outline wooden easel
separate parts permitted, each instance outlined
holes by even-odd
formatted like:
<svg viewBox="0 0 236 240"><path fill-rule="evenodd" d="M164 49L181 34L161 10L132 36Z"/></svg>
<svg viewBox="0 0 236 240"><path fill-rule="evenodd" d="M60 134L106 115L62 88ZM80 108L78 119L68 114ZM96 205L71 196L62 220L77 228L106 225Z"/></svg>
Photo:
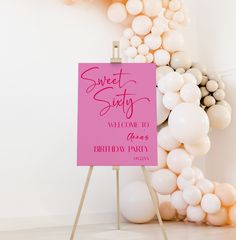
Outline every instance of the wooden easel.
<svg viewBox="0 0 236 240"><path fill-rule="evenodd" d="M151 185L147 170L146 170L145 166L141 166L145 181L149 190L150 194L156 214L161 230L163 237L164 240L168 240L167 236L162 219L160 213L158 204L158 200L156 194L153 189ZM76 216L72 230L70 238L70 240L74 240L75 238L76 231L79 220L83 206L87 191L88 187L90 181L94 166L90 166L88 172L84 187L80 201ZM117 171L116 172L116 185L117 199L116 203L117 207L117 230L120 230L120 204L119 200L120 200L119 176L120 167L118 166L113 166L113 170ZM111 59L111 63L116 63L120 64L121 63L121 59L119 53L119 41L114 41L113 44L113 56Z"/></svg>

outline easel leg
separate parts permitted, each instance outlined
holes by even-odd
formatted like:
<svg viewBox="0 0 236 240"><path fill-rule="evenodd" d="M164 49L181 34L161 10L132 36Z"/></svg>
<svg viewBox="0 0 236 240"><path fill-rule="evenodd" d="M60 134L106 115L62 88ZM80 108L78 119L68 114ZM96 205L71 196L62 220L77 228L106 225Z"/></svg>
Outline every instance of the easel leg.
<svg viewBox="0 0 236 240"><path fill-rule="evenodd" d="M120 167L116 166L114 166L113 169L114 170L116 171L116 193L117 201L116 199L117 209L117 230L120 230L120 194L119 179L119 173Z"/></svg>
<svg viewBox="0 0 236 240"><path fill-rule="evenodd" d="M158 219L163 236L164 239L167 240L168 240L166 232L164 228L164 226L159 210L158 202L157 197L151 185L149 178L148 173L145 167L141 165L142 169L144 175L145 181L148 187L153 203L156 213L156 215Z"/></svg>
<svg viewBox="0 0 236 240"><path fill-rule="evenodd" d="M93 169L93 166L90 166L89 169L86 180L83 191L80 202L79 206L75 220L72 230L71 237L70 235L70 240L74 240L75 235L76 231L76 230L80 216L82 209L85 198L89 183L92 173Z"/></svg>

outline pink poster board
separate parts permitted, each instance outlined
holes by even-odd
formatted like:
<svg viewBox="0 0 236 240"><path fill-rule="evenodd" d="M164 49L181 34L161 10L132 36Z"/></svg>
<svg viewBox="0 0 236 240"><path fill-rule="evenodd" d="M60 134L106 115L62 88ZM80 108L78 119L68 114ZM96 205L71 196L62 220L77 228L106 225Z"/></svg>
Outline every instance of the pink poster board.
<svg viewBox="0 0 236 240"><path fill-rule="evenodd" d="M156 116L156 68L154 64L131 63L123 64L95 63L81 63L79 66L78 103L78 134L77 157L77 165L82 166L153 166L157 165L157 134L156 125L157 121Z"/></svg>

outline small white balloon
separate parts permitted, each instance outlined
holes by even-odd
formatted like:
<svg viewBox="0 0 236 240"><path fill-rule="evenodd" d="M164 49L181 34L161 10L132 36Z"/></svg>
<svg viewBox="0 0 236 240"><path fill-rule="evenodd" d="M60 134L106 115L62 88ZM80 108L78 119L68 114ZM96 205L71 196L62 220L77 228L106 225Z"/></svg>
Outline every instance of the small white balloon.
<svg viewBox="0 0 236 240"><path fill-rule="evenodd" d="M141 0L128 0L126 4L126 7L129 14L133 15L137 15L142 12L143 8L143 4Z"/></svg>
<svg viewBox="0 0 236 240"><path fill-rule="evenodd" d="M140 15L140 16L135 17L132 23L132 28L135 33L139 35L145 35L149 33L152 27L152 22L150 18L144 15Z"/></svg>
<svg viewBox="0 0 236 240"><path fill-rule="evenodd" d="M151 50L155 50L159 48L161 45L162 41L160 36L152 34L148 34L146 37L145 35L144 42Z"/></svg>
<svg viewBox="0 0 236 240"><path fill-rule="evenodd" d="M189 186L190 186L194 185L195 181L195 179L187 180L180 174L177 179L177 185L179 189L183 191L183 190Z"/></svg>
<svg viewBox="0 0 236 240"><path fill-rule="evenodd" d="M221 203L219 198L214 194L210 193L209 193L207 194L206 194L202 197L201 204L202 209L206 212L210 214L214 214L218 212L219 211L221 207Z"/></svg>
<svg viewBox="0 0 236 240"><path fill-rule="evenodd" d="M160 169L152 174L152 185L153 187L159 194L166 195L170 194L175 191L176 187L177 187L176 182L177 178L175 174L171 171L168 169Z"/></svg>
<svg viewBox="0 0 236 240"><path fill-rule="evenodd" d="M163 102L164 106L168 109L173 110L174 108L175 107L182 102L181 97L180 99L180 94L176 92L167 92L163 97Z"/></svg>
<svg viewBox="0 0 236 240"><path fill-rule="evenodd" d="M162 5L161 0L143 0L144 8L143 13L144 11L144 14L150 17L154 17L158 15L161 11L162 9Z"/></svg>
<svg viewBox="0 0 236 240"><path fill-rule="evenodd" d="M194 144L198 142L206 136L209 130L209 121L207 115L203 109L195 104L191 103L181 103L172 110L169 116L168 122L170 130L175 138L179 141L183 143L187 143Z"/></svg>
<svg viewBox="0 0 236 240"><path fill-rule="evenodd" d="M194 206L198 205L201 201L202 195L200 190L195 186L190 186L186 188L185 188L183 192L183 197L186 202L191 205Z"/></svg>
<svg viewBox="0 0 236 240"><path fill-rule="evenodd" d="M179 147L181 143L176 140L171 133L168 127L169 126L165 127L164 127L159 131L158 136L158 142L159 146L166 150L166 151L170 151L174 149Z"/></svg>
<svg viewBox="0 0 236 240"><path fill-rule="evenodd" d="M123 36L128 39L131 39L134 35L134 33L132 29L130 28L126 28L123 32Z"/></svg>
<svg viewBox="0 0 236 240"><path fill-rule="evenodd" d="M149 53L149 49L147 45L146 44L142 44L138 46L138 53L142 55L147 55Z"/></svg>
<svg viewBox="0 0 236 240"><path fill-rule="evenodd" d="M213 193L214 189L214 185L213 182L209 181L211 180L205 179L199 179L196 183L196 187L198 187L202 193L202 194Z"/></svg>
<svg viewBox="0 0 236 240"><path fill-rule="evenodd" d="M126 56L130 58L134 58L137 54L137 49L136 48L131 46L132 47L128 47L125 52Z"/></svg>
<svg viewBox="0 0 236 240"><path fill-rule="evenodd" d="M227 107L226 107L222 105L217 104L210 107L207 111L207 115L208 115L211 127L219 129L223 129L229 126L229 125L231 121L231 114Z"/></svg>
<svg viewBox="0 0 236 240"><path fill-rule="evenodd" d="M197 205L199 206L188 206L187 211L187 217L188 221L192 222L196 222L199 223L203 221L204 221L205 217L206 217L206 213L202 210L201 206Z"/></svg>
<svg viewBox="0 0 236 240"><path fill-rule="evenodd" d="M168 64L170 60L170 56L169 52L163 49L158 49L160 50L155 51L154 56L154 61L157 66L164 66Z"/></svg>
<svg viewBox="0 0 236 240"><path fill-rule="evenodd" d="M163 96L161 92L160 92L158 88L156 88L156 96L157 102L156 100L157 106L157 124L158 126L162 124L168 117L170 112L170 110L164 107L163 102Z"/></svg>
<svg viewBox="0 0 236 240"><path fill-rule="evenodd" d="M168 168L172 170L174 173L179 174L180 174L183 168L190 167L192 164L192 159L188 153L183 149L179 148L173 149L175 150L170 151L167 157L167 164Z"/></svg>
<svg viewBox="0 0 236 240"><path fill-rule="evenodd" d="M205 136L204 138L199 141L199 143L193 144L184 144L185 148L187 151L188 152L192 155L198 157L198 156L202 156L208 153L210 149L211 145L211 144L210 140L208 136Z"/></svg>
<svg viewBox="0 0 236 240"><path fill-rule="evenodd" d="M181 74L177 72L170 72L161 78L158 83L159 90L163 93L172 92L176 92L180 90L184 83L184 82L183 78Z"/></svg>
<svg viewBox="0 0 236 240"><path fill-rule="evenodd" d="M180 91L180 97L186 102L196 102L196 101L201 99L201 92L199 88L196 84L192 83L188 83L184 84Z"/></svg>
<svg viewBox="0 0 236 240"><path fill-rule="evenodd" d="M163 42L162 44L163 48L170 52L182 51L184 43L184 38L181 32L175 30L171 30L166 32L163 35Z"/></svg>
<svg viewBox="0 0 236 240"><path fill-rule="evenodd" d="M134 47L138 47L142 42L141 38L137 36L133 36L130 40L131 45Z"/></svg>
<svg viewBox="0 0 236 240"><path fill-rule="evenodd" d="M214 98L218 101L220 101L224 100L225 96L225 91L222 89L217 89L213 94Z"/></svg>
<svg viewBox="0 0 236 240"><path fill-rule="evenodd" d="M215 92L218 88L218 83L216 81L212 80L211 80L206 83L206 87L209 92Z"/></svg>
<svg viewBox="0 0 236 240"><path fill-rule="evenodd" d="M193 168L191 167L186 167L182 169L181 174L183 178L187 180L191 180L194 179L195 175L195 172Z"/></svg>
<svg viewBox="0 0 236 240"><path fill-rule="evenodd" d="M135 223L144 223L148 222L154 218L155 214L155 210L153 206L149 191L147 186L144 182L140 181L134 181L136 182L131 182L126 185L121 191L120 203L121 211L122 215L129 221Z"/></svg>
<svg viewBox="0 0 236 240"><path fill-rule="evenodd" d="M188 204L185 201L183 197L183 192L181 191L176 191L172 193L171 198L171 202L174 207L178 210L182 210L187 208Z"/></svg>
<svg viewBox="0 0 236 240"><path fill-rule="evenodd" d="M125 5L123 3L115 2L117 3L112 3L109 7L107 11L107 13L109 20L116 23L120 23L124 21L126 19L127 15L127 13Z"/></svg>

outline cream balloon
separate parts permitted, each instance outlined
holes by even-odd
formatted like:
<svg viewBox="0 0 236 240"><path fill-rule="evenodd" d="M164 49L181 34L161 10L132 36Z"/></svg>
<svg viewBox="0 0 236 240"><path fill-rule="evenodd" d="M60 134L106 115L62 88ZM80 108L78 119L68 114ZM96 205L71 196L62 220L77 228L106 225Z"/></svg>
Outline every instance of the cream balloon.
<svg viewBox="0 0 236 240"><path fill-rule="evenodd" d="M230 222L232 225L236 225L236 202L234 205L229 208L229 218Z"/></svg>
<svg viewBox="0 0 236 240"><path fill-rule="evenodd" d="M170 52L174 52L179 51L183 49L184 41L184 39L182 33L178 31L174 30L169 30L163 34L163 43L162 45L164 49Z"/></svg>
<svg viewBox="0 0 236 240"><path fill-rule="evenodd" d="M227 209L223 207L216 213L214 214L207 214L207 220L208 224L210 224L216 226L222 226L227 224L228 218Z"/></svg>
<svg viewBox="0 0 236 240"><path fill-rule="evenodd" d="M161 218L166 221L169 221L174 219L176 215L176 210L171 203L172 202L166 201L164 202L162 202L159 207Z"/></svg>
<svg viewBox="0 0 236 240"><path fill-rule="evenodd" d="M167 151L170 151L174 149L179 147L181 143L176 140L171 133L168 127L168 126L163 128L159 131L158 136L158 145Z"/></svg>
<svg viewBox="0 0 236 240"><path fill-rule="evenodd" d="M209 130L209 121L207 115L203 109L195 104L191 103L181 103L173 109L169 116L168 122L170 130L173 135L177 140L186 144L186 143L193 144L198 142L206 136Z"/></svg>
<svg viewBox="0 0 236 240"><path fill-rule="evenodd" d="M211 144L210 140L208 136L205 136L204 138L199 141L199 143L193 144L184 144L184 146L187 151L188 152L194 156L202 156L208 153L210 149L211 145Z"/></svg>
<svg viewBox="0 0 236 240"><path fill-rule="evenodd" d="M160 50L155 51L154 56L154 61L157 66L164 66L168 64L170 60L170 56L169 52L163 49L158 49Z"/></svg>
<svg viewBox="0 0 236 240"><path fill-rule="evenodd" d="M205 179L199 179L196 183L196 187L200 188L198 189L203 193L201 194L213 193L214 189L214 185L213 182L209 181L211 180Z"/></svg>
<svg viewBox="0 0 236 240"><path fill-rule="evenodd" d="M181 172L181 176L185 179L189 181L190 180L194 179L195 177L195 172L193 168L191 167L187 167L183 168Z"/></svg>
<svg viewBox="0 0 236 240"><path fill-rule="evenodd" d="M155 215L155 210L153 206L149 191L146 184L144 182L140 181L134 181L136 182L131 182L129 183L121 190L120 205L122 215L129 221L135 223L145 223L151 221Z"/></svg>
<svg viewBox="0 0 236 240"><path fill-rule="evenodd" d="M180 96L183 101L188 102L196 102L196 101L201 99L201 92L199 88L196 84L192 83L187 83L183 85L180 91Z"/></svg>
<svg viewBox="0 0 236 240"><path fill-rule="evenodd" d="M158 88L156 90L157 106L157 124L158 126L162 124L168 117L170 112L170 110L168 110L168 109L164 107L163 102L163 96L161 92L160 92Z"/></svg>
<svg viewBox="0 0 236 240"><path fill-rule="evenodd" d="M193 83L193 84L197 85L197 81L195 77L193 77L195 76L189 73L185 73L181 76L183 76L184 82L185 84L189 83Z"/></svg>
<svg viewBox="0 0 236 240"><path fill-rule="evenodd" d="M158 49L161 45L162 41L160 36L152 34L147 34L149 35L146 35L144 39L144 43L152 50L154 50Z"/></svg>
<svg viewBox="0 0 236 240"><path fill-rule="evenodd" d="M170 169L177 174L180 174L183 168L190 167L192 164L192 160L190 156L184 149L177 148L169 152L169 153L167 157L167 165L169 169Z"/></svg>
<svg viewBox="0 0 236 240"><path fill-rule="evenodd" d="M167 66L159 66L161 67L157 67L156 72L156 80L157 86L159 81L159 80L164 76L169 73L171 72L175 72L174 71L171 67Z"/></svg>
<svg viewBox="0 0 236 240"><path fill-rule="evenodd" d="M183 191L184 189L190 186L193 186L195 183L195 179L188 180L183 177L182 174L180 174L177 179L177 185L179 189Z"/></svg>
<svg viewBox="0 0 236 240"><path fill-rule="evenodd" d="M187 217L188 221L192 222L196 222L199 223L203 221L204 221L205 217L206 217L206 213L202 210L201 206L197 205L199 206L188 206L187 211Z"/></svg>
<svg viewBox="0 0 236 240"><path fill-rule="evenodd" d="M207 110L207 115L208 115L211 127L219 129L223 129L229 126L229 125L231 121L231 114L227 107L226 107L222 105L217 104L212 106Z"/></svg>
<svg viewBox="0 0 236 240"><path fill-rule="evenodd" d="M165 195L171 194L176 188L177 187L176 182L177 178L175 174L171 171L168 169L160 169L152 174L152 185L155 190L160 194Z"/></svg>
<svg viewBox="0 0 236 240"><path fill-rule="evenodd" d="M144 7L143 12L146 15L150 17L154 17L158 15L161 11L162 9L162 5L161 0L143 0Z"/></svg>
<svg viewBox="0 0 236 240"><path fill-rule="evenodd" d="M235 188L231 185L227 183L220 183L222 184L217 184L215 187L215 192L216 196L218 196L221 201L222 205L228 207L232 205L236 202L236 192Z"/></svg>
<svg viewBox="0 0 236 240"><path fill-rule="evenodd" d="M171 198L171 202L174 207L178 210L182 210L187 208L188 204L185 201L183 197L183 192L181 191L176 191L172 193Z"/></svg>
<svg viewBox="0 0 236 240"><path fill-rule="evenodd" d="M126 4L126 7L129 14L133 15L137 15L142 12L143 8L143 4L141 0L128 0Z"/></svg>
<svg viewBox="0 0 236 240"><path fill-rule="evenodd" d="M220 210L221 206L221 202L219 198L214 194L210 193L209 193L207 194L206 194L202 197L201 204L202 209L206 212L210 214L214 214L218 212Z"/></svg>

